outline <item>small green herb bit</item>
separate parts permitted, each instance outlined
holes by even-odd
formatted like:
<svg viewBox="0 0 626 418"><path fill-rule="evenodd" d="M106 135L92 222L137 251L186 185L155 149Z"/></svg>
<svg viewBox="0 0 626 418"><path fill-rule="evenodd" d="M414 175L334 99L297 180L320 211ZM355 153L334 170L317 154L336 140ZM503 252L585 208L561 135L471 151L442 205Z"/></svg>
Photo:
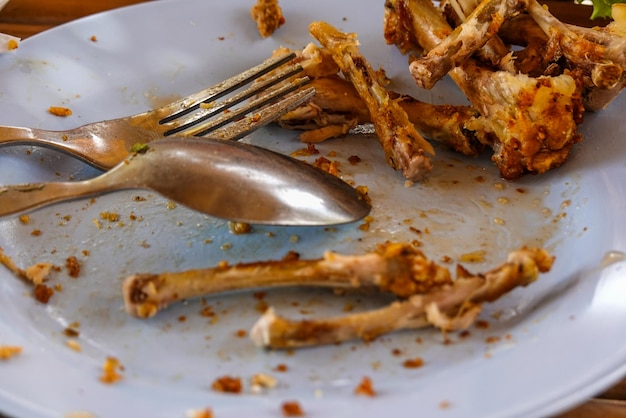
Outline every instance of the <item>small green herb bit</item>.
<svg viewBox="0 0 626 418"><path fill-rule="evenodd" d="M149 148L149 146L147 144L143 143L136 143L130 148L131 153L135 153L135 154L139 153L142 154L146 152Z"/></svg>

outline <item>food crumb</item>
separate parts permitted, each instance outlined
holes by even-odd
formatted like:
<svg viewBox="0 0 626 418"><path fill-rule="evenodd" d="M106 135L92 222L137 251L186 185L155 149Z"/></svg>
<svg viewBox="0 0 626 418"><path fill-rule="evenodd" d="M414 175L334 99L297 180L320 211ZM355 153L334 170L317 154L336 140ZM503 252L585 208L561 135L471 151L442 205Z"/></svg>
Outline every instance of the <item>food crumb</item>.
<svg viewBox="0 0 626 418"><path fill-rule="evenodd" d="M196 409L188 410L186 414L186 418L213 418L214 416L212 410L209 408L205 408L203 409Z"/></svg>
<svg viewBox="0 0 626 418"><path fill-rule="evenodd" d="M477 320L475 323L476 328L485 329L489 328L490 325L488 321L484 320Z"/></svg>
<svg viewBox="0 0 626 418"><path fill-rule="evenodd" d="M26 268L25 272L26 278L36 285L42 284L44 281L48 280L48 277L51 271L54 267L54 265L50 263L43 263L38 263Z"/></svg>
<svg viewBox="0 0 626 418"><path fill-rule="evenodd" d="M95 415L89 412L85 411L75 411L67 414L62 418L97 418Z"/></svg>
<svg viewBox="0 0 626 418"><path fill-rule="evenodd" d="M77 352L81 352L82 351L82 347L81 346L76 340L72 339L71 339L67 341L66 345L73 350Z"/></svg>
<svg viewBox="0 0 626 418"><path fill-rule="evenodd" d="M278 364L274 369L275 371L283 373L288 371L288 367L286 364L280 363L282 364Z"/></svg>
<svg viewBox="0 0 626 418"><path fill-rule="evenodd" d="M105 362L102 367L103 374L100 377L100 381L106 384L112 384L117 382L123 378L123 377L119 372L124 370L124 368L121 364L117 358L110 356L106 358Z"/></svg>
<svg viewBox="0 0 626 418"><path fill-rule="evenodd" d="M66 259L66 266L69 276L73 278L77 278L79 276L81 268L80 264L78 260L75 256L71 256Z"/></svg>
<svg viewBox="0 0 626 418"><path fill-rule="evenodd" d="M484 250L480 250L472 252L463 254L459 257L462 262L477 263L483 262L485 259L485 254L486 254Z"/></svg>
<svg viewBox="0 0 626 418"><path fill-rule="evenodd" d="M360 161L361 163L361 158L357 155L353 155L349 157L348 158L348 162L352 165L357 165Z"/></svg>
<svg viewBox="0 0 626 418"><path fill-rule="evenodd" d="M229 221L228 225L230 232L236 235L245 234L252 232L252 228L251 224L243 222L241 222Z"/></svg>
<svg viewBox="0 0 626 418"><path fill-rule="evenodd" d="M403 362L403 366L406 368L418 368L423 366L424 364L424 360L420 357L419 357L412 359L408 359Z"/></svg>
<svg viewBox="0 0 626 418"><path fill-rule="evenodd" d="M22 347L18 346L0 345L0 360L8 360L13 357L19 355L22 351Z"/></svg>
<svg viewBox="0 0 626 418"><path fill-rule="evenodd" d="M488 344L493 344L498 342L502 339L498 336L489 336L485 338L485 342Z"/></svg>
<svg viewBox="0 0 626 418"><path fill-rule="evenodd" d="M285 23L285 19L283 15L282 10L278 3L278 0L258 0L256 4L252 8L250 12L252 19L256 22L259 33L263 38L269 37L281 26Z"/></svg>
<svg viewBox="0 0 626 418"><path fill-rule="evenodd" d="M281 407L283 414L283 416L288 417L295 417L304 416L304 412L300 405L297 401L287 401L282 403Z"/></svg>
<svg viewBox="0 0 626 418"><path fill-rule="evenodd" d="M251 389L252 393L261 393L265 389L269 389L273 388L277 386L277 379L267 374L261 373L253 375L250 381Z"/></svg>
<svg viewBox="0 0 626 418"><path fill-rule="evenodd" d="M104 211L99 214L100 219L109 221L110 222L118 222L120 218L119 213Z"/></svg>
<svg viewBox="0 0 626 418"><path fill-rule="evenodd" d="M68 108L64 107L56 106L50 106L48 110L48 112L56 116L63 117L67 117L72 115L72 110Z"/></svg>
<svg viewBox="0 0 626 418"><path fill-rule="evenodd" d="M34 289L34 296L37 301L43 304L47 304L54 293L54 290L44 284L37 284Z"/></svg>
<svg viewBox="0 0 626 418"><path fill-rule="evenodd" d="M97 42L97 37L94 35L93 34L90 38L90 41L95 42Z"/></svg>
<svg viewBox="0 0 626 418"><path fill-rule="evenodd" d="M212 383L211 388L217 392L230 393L242 393L242 383L240 377L223 376L218 378Z"/></svg>
<svg viewBox="0 0 626 418"><path fill-rule="evenodd" d="M370 397L372 397L376 396L376 393L373 387L372 381L369 377L365 376L357 386L354 391L354 393L358 395L362 395Z"/></svg>
<svg viewBox="0 0 626 418"><path fill-rule="evenodd" d="M13 38L11 39L9 39L7 43L7 50L14 50L18 48L19 47L19 43L17 39Z"/></svg>
<svg viewBox="0 0 626 418"><path fill-rule="evenodd" d="M19 216L19 220L22 224L26 224L25 225L30 223L30 219L29 215L25 214Z"/></svg>

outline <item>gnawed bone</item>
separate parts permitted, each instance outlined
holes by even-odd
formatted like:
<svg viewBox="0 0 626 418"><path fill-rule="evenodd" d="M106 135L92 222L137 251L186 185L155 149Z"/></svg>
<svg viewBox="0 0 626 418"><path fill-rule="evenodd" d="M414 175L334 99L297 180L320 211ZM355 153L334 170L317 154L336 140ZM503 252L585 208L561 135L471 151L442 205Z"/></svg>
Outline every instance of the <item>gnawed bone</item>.
<svg viewBox="0 0 626 418"><path fill-rule="evenodd" d="M127 277L123 284L123 293L126 311L133 316L144 318L153 316L160 310L177 301L229 291L272 287L307 286L337 288L370 288L404 297L417 293L423 293L434 287L452 283L448 270L427 259L418 249L409 244L388 243L378 246L373 252L360 255L343 255L327 251L322 259L302 260L292 257L283 260L257 262L233 265L223 265L212 268L157 274L137 274Z"/></svg>
<svg viewBox="0 0 626 418"><path fill-rule="evenodd" d="M269 348L291 348L340 342L358 338L370 340L380 335L398 330L420 328L431 325L446 331L465 328L473 322L480 310L481 303L494 301L515 287L524 286L534 281L540 272L546 272L552 267L553 259L544 249L526 248L510 253L507 262L486 274L474 275L457 266L457 279L453 281L448 270L425 257L420 251L410 244L387 243L378 246L375 251L361 255L343 255L327 252L322 259L304 260L289 258L284 260L221 266L175 273L133 275L126 279L123 286L124 299L127 312L138 317L150 317L169 304L180 300L234 290L292 286L308 286L373 289L394 294L400 299L381 309L323 319L295 321L278 316L273 309L269 308L253 327L250 334L255 344Z"/></svg>
<svg viewBox="0 0 626 418"><path fill-rule="evenodd" d="M405 178L412 181L420 180L433 168L429 156L435 154L434 148L417 131L409 119L406 113L395 101L391 100L388 93L380 83L377 75L360 51L357 36L353 33L344 33L325 22L314 22L309 25L309 31L330 53L343 74L353 84L361 98L368 108L376 133L384 151L387 162L394 169L401 170Z"/></svg>
<svg viewBox="0 0 626 418"><path fill-rule="evenodd" d="M422 88L431 89L435 83L471 56L488 42L499 30L502 23L526 9L528 5L527 0L484 0L474 9L464 22L455 28L452 32L433 48L429 50L426 56L414 60L411 64L411 72L417 84Z"/></svg>
<svg viewBox="0 0 626 418"><path fill-rule="evenodd" d="M364 312L328 318L296 321L284 318L276 314L273 309L269 308L253 327L250 333L252 340L257 346L276 349L286 349L325 344L331 344L356 339L371 340L381 335L396 331L434 326L444 331L449 331L467 328L475 319L479 313L483 302L491 302L518 286L525 286L535 281L539 273L548 271L552 267L553 259L545 250L533 248L510 252L507 262L501 266L483 275L471 275L457 278L453 283L434 288L423 294L416 294L403 301L396 301L383 308Z"/></svg>

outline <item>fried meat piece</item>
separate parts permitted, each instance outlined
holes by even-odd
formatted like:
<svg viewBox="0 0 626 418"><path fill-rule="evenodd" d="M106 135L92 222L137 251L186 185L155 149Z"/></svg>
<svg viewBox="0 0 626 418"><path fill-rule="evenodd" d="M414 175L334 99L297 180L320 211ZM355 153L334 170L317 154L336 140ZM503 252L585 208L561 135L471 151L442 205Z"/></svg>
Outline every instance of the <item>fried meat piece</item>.
<svg viewBox="0 0 626 418"><path fill-rule="evenodd" d="M582 122L583 106L579 87L576 80L570 75L531 77L524 74L513 74L507 71L493 70L482 65L474 57L470 57L448 73L466 95L481 115L470 124L476 132L481 132L480 139L495 152L492 157L504 179L515 179L526 173L543 173L562 164L566 159L572 146L582 138L577 131L577 125ZM395 18L386 20L385 34L392 35L402 30L411 31L416 42L426 51L434 48L453 30L430 0L387 0L386 15L397 14ZM389 24L402 24L401 28L388 29ZM394 38L387 38L387 42L394 43Z"/></svg>
<svg viewBox="0 0 626 418"><path fill-rule="evenodd" d="M432 169L432 164L427 154L434 155L434 149L416 130L410 122L406 113L397 103L390 98L388 92L382 85L377 74L359 51L358 42L356 34L343 33L326 22L313 22L309 27L310 32L330 53L346 79L352 82L357 92L367 106L377 136L383 148L388 164L396 170L401 170L405 178L414 181L419 180Z"/></svg>
<svg viewBox="0 0 626 418"><path fill-rule="evenodd" d="M371 123L370 114L365 104L356 91L352 83L336 75L313 78L310 85L316 88L316 95L308 102L281 117L277 122L282 128L304 130L299 137L304 142L320 142L330 138L343 135L359 125ZM475 109L469 106L453 105L435 105L420 101L408 95L389 92L389 96L406 112L410 121L422 136L445 145L458 152L468 156L478 156L484 147L467 125L469 121L479 115Z"/></svg>

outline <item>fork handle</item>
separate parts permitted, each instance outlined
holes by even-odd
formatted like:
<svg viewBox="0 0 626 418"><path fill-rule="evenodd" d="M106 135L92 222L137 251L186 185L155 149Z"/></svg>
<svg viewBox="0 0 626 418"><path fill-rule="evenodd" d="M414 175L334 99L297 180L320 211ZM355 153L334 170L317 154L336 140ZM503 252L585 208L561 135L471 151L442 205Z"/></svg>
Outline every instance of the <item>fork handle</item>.
<svg viewBox="0 0 626 418"><path fill-rule="evenodd" d="M114 185L107 182L88 180L89 181L36 183L8 186L0 186L0 217L25 212L29 210L49 205L54 203L92 196L101 193L110 192L119 188Z"/></svg>
<svg viewBox="0 0 626 418"><path fill-rule="evenodd" d="M102 141L97 140L93 133L81 127L68 131L56 131L24 127L0 126L0 147L12 145L30 145L39 146L54 150L63 152L73 157L75 157L92 166L100 169L107 170L119 163L126 155L121 156L102 148Z"/></svg>

